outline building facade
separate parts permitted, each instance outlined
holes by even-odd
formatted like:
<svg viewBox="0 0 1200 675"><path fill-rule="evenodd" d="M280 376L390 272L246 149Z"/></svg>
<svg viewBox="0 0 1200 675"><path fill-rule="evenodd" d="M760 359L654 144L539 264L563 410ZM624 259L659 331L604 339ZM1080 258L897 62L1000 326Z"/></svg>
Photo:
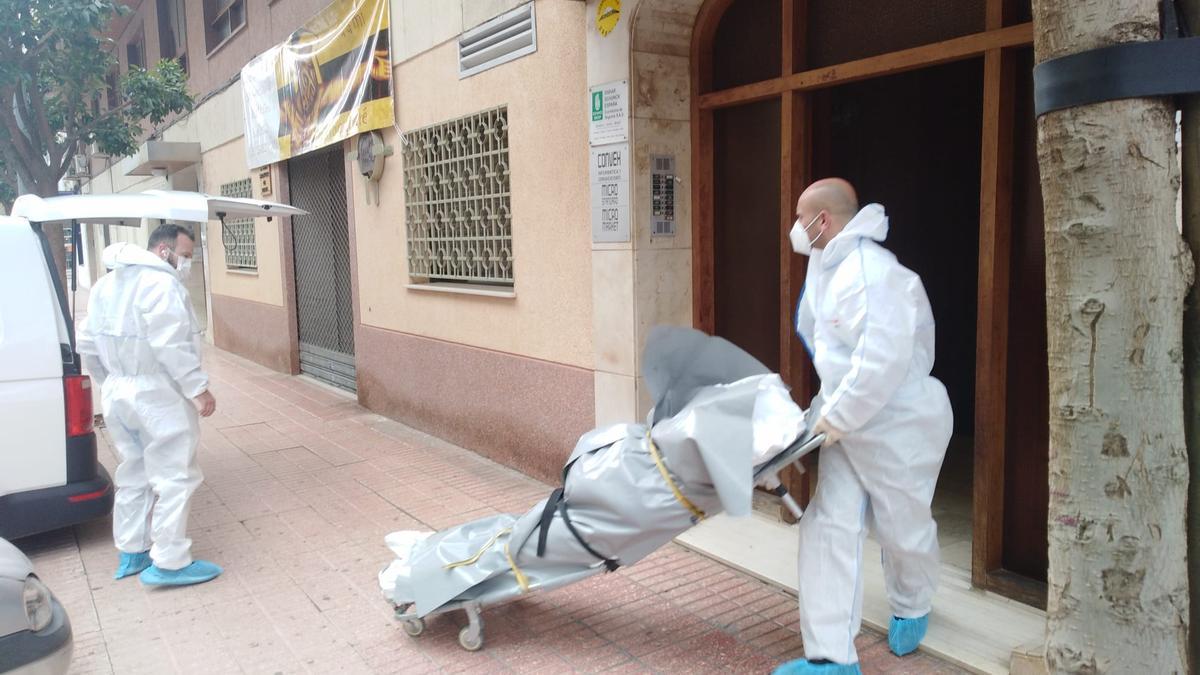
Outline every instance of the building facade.
<svg viewBox="0 0 1200 675"><path fill-rule="evenodd" d="M99 193L168 188L284 200L303 206L314 215L296 222L212 223L203 231L204 275L195 275L193 294L216 345L284 373L308 373L356 394L365 405L541 477L554 476L563 452L595 419L587 157L585 7L580 2L391 2L391 38L396 127L380 130L393 154L376 185L360 175L350 157L357 147L354 139L265 167L247 166L241 68L260 53L285 39L328 3L292 0L248 4L223 19L210 14L210 4L146 0L115 30L122 69L174 54L185 54L196 110L156 131L134 158L93 158L93 176L83 190ZM504 187L495 194L507 272L409 270L452 252L451 247L415 256L406 245L406 160L414 160L440 133L487 123L505 142L474 169L503 174ZM526 9L537 49L462 78L458 43L464 34L508 17ZM146 240L149 225L141 230L111 228L92 234L89 261L111 240ZM466 198L447 201L445 218L466 218L474 202ZM452 180L436 172L479 157L463 157L428 168L436 180ZM173 159L155 166L155 152ZM214 34L216 20L233 23ZM128 51L145 57L127 60Z"/></svg>
<svg viewBox="0 0 1200 675"><path fill-rule="evenodd" d="M352 392L368 407L551 482L578 435L596 425L640 419L651 405L638 369L646 334L657 324L696 326L738 343L786 378L805 403L817 384L790 322L804 279L804 261L785 246L798 193L814 178L841 174L857 184L864 202L884 202L893 224L888 246L924 277L938 322L937 375L947 383L956 411L955 435L935 505L951 559L970 571L974 584L1036 605L1044 603L1046 558L1047 385L1041 207L1032 116L1032 28L1028 1L925 2L885 0L391 0L390 42L395 126L379 130L389 155L376 182L360 173L357 138L259 168L246 160L244 65L301 28L326 0L196 2L143 0L117 31L122 66L185 56L197 109L152 134L138 158L95 158L87 192L130 191L165 186L289 201L311 212L306 217L208 225L203 234L204 271L195 288L214 344L283 373L308 374ZM90 260L108 240L143 237L146 231L96 232L88 243Z"/></svg>

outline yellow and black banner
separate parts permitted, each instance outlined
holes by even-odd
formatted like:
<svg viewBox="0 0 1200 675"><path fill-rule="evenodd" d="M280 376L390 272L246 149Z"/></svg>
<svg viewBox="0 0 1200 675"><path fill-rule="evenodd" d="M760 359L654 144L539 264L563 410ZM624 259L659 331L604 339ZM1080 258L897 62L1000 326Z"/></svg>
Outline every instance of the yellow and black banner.
<svg viewBox="0 0 1200 675"><path fill-rule="evenodd" d="M247 64L241 71L245 114L245 144L248 166L254 168L313 151L366 131L387 127L394 123L389 35L390 23L389 0L335 0L282 43L275 46Z"/></svg>

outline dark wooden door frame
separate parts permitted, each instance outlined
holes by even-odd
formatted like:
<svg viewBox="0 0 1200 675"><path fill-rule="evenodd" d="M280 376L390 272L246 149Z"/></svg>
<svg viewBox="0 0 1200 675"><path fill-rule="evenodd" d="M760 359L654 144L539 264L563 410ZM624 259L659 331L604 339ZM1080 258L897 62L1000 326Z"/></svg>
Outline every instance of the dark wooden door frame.
<svg viewBox="0 0 1200 675"><path fill-rule="evenodd" d="M994 590L1034 605L1045 605L1045 586L1002 570L1006 407L1006 384L1013 155L1014 50L1032 45L1033 24L1004 25L1014 3L1010 0L986 0L984 31L978 33L817 69L804 69L807 0L782 0L780 27L782 32L781 75L776 78L713 92L713 42L722 16L735 0L707 0L697 13L691 48L693 187L693 314L695 327L711 333L715 328L713 111L775 97L781 98L781 240L785 242L792 223L795 201L811 176L811 91L972 58L984 58L984 100L980 196L979 301L977 320L974 503L972 581L976 587ZM779 306L783 318L779 339L782 375L805 401L814 394L808 356L793 335L791 313L803 286L806 261L783 246L780 259L781 283ZM810 474L788 476L789 488L805 497L811 493Z"/></svg>

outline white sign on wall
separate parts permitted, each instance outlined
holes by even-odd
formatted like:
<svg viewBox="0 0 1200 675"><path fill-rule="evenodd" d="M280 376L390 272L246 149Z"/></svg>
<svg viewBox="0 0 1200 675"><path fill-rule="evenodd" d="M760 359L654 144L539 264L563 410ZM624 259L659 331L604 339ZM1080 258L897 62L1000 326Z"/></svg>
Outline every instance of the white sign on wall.
<svg viewBox="0 0 1200 675"><path fill-rule="evenodd" d="M629 89L627 79L591 87L589 95L589 137L590 145L595 146L629 141Z"/></svg>
<svg viewBox="0 0 1200 675"><path fill-rule="evenodd" d="M631 190L630 173L632 158L628 142L591 148L590 157L591 215L593 242L628 242L630 238L630 194Z"/></svg>

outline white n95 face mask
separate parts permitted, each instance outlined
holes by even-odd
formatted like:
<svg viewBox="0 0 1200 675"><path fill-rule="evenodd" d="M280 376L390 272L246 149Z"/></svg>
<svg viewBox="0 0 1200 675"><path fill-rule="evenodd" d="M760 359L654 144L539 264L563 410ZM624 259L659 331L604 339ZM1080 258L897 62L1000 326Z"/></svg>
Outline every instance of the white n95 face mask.
<svg viewBox="0 0 1200 675"><path fill-rule="evenodd" d="M183 281L187 281L190 276L192 262L191 258L180 256L178 256L177 263L177 267L178 277Z"/></svg>
<svg viewBox="0 0 1200 675"><path fill-rule="evenodd" d="M799 219L796 220L789 234L792 247L795 252L802 255L810 255L812 251L812 239L807 232L816 222L820 216L820 212L807 225L802 227Z"/></svg>

